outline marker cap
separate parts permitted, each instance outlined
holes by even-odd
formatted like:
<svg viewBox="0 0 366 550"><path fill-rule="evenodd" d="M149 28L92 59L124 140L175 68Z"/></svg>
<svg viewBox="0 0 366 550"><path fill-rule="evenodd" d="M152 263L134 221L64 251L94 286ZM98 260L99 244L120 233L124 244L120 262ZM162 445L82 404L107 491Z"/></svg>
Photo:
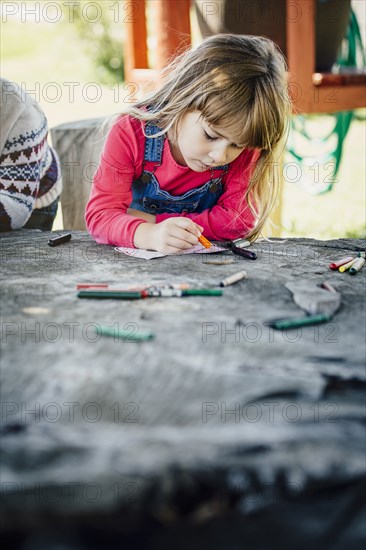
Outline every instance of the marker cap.
<svg viewBox="0 0 366 550"><path fill-rule="evenodd" d="M365 263L365 258L361 257L360 257L356 259L352 265L349 270L350 275L354 275L361 270Z"/></svg>

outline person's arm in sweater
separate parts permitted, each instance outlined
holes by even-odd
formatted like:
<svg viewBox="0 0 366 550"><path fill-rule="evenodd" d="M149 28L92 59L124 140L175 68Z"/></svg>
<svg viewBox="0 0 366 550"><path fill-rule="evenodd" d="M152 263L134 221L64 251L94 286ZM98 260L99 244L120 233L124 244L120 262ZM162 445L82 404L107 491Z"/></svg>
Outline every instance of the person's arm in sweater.
<svg viewBox="0 0 366 550"><path fill-rule="evenodd" d="M27 222L35 207L41 208L50 204L59 197L61 190L61 182L59 162L56 154L52 151L47 142L48 127L46 118L43 112L31 97L20 91L19 87L2 79L1 84L2 111L1 116L1 122L7 134L2 136L2 146L0 154L0 225L1 231L8 231L22 228Z"/></svg>

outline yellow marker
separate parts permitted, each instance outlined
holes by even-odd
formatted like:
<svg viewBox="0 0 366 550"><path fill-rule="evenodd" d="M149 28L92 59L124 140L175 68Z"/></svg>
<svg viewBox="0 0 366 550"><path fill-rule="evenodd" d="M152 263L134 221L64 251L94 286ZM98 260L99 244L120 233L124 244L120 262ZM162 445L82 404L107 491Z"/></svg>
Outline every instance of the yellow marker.
<svg viewBox="0 0 366 550"><path fill-rule="evenodd" d="M343 272L351 268L351 266L357 261L357 257L356 259L353 259L347 263L340 266L338 270L340 271L338 272Z"/></svg>
<svg viewBox="0 0 366 550"><path fill-rule="evenodd" d="M358 257L351 267L350 272L350 274L354 275L361 270L363 266L365 263L365 258L361 257Z"/></svg>

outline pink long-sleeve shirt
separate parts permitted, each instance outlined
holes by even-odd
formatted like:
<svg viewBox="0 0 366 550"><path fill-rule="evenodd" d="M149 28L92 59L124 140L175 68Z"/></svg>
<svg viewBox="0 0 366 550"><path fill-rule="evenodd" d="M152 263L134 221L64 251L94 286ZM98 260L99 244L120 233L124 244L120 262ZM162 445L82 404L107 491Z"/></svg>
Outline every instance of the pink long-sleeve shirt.
<svg viewBox="0 0 366 550"><path fill-rule="evenodd" d="M122 115L109 131L93 182L89 200L86 207L86 223L89 232L98 243L121 246L134 247L134 234L139 223L146 223L145 220L126 214L132 200L131 184L141 175L143 168L145 138L140 121L128 115ZM229 169L222 179L224 190L215 206L200 213L162 214L156 215L156 224L172 216L188 217L204 228L203 233L209 240L231 240L245 235L254 227L255 219L248 205L243 205L243 198L252 172L259 155L258 151L246 149L229 165ZM190 190L198 187L210 180L210 171L196 172L177 163L172 156L168 139L165 138L161 165L157 167L154 173L161 188L174 196L181 195ZM146 162L144 166L146 170L153 169L156 163Z"/></svg>

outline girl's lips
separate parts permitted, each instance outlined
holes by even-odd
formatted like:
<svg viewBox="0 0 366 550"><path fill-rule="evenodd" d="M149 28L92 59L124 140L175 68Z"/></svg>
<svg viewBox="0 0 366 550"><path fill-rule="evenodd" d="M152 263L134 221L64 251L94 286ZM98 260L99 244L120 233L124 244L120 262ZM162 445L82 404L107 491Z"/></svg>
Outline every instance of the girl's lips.
<svg viewBox="0 0 366 550"><path fill-rule="evenodd" d="M213 167L212 165L208 165L200 161L200 163L205 170L208 170L212 168Z"/></svg>

